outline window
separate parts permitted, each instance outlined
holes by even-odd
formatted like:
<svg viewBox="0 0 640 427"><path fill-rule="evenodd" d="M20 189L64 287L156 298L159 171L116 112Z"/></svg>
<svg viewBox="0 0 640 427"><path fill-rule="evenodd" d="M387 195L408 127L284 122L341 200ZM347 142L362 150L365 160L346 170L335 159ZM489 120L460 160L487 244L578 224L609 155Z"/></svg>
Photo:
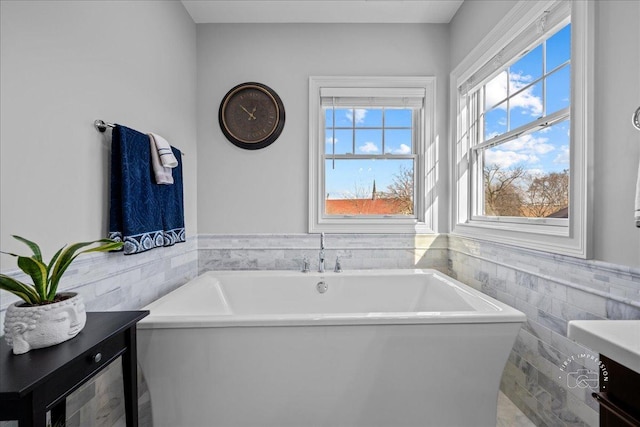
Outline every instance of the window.
<svg viewBox="0 0 640 427"><path fill-rule="evenodd" d="M311 77L310 82L310 219L309 231L360 232L429 232L432 228L431 212L434 204L425 195L433 177L425 172L433 161L426 148L431 142L434 78L353 78Z"/></svg>
<svg viewBox="0 0 640 427"><path fill-rule="evenodd" d="M576 2L559 1L554 3L520 2L470 55L452 72L452 102L455 108L452 116L455 120L454 207L453 232L522 246L584 257L588 256L587 231L587 182L590 136L587 117L591 110L587 103L587 95L592 89L587 82L587 10L590 6Z"/></svg>
<svg viewBox="0 0 640 427"><path fill-rule="evenodd" d="M477 182L475 186L475 203L472 213L476 218L494 217L568 218L569 204L570 146L569 142L570 124L570 49L571 24L563 22L559 30L516 59L514 63L499 70L497 74L479 87L461 99L475 106L466 108L475 112L471 122L474 141L471 146L472 175ZM555 222L561 225L567 220Z"/></svg>

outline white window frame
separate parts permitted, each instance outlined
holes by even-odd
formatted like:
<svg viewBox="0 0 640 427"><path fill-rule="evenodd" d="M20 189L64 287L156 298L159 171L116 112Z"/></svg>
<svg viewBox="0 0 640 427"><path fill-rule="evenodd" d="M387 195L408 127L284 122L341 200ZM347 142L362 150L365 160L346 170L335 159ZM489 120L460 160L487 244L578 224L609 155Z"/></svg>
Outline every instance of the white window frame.
<svg viewBox="0 0 640 427"><path fill-rule="evenodd" d="M435 195L436 171L436 150L434 134L435 118L435 77L374 77L352 76L343 77L329 76L310 76L309 84L309 232L362 233L434 233L437 208ZM418 135L414 135L414 194L415 217L410 218L395 216L349 216L325 215L324 166L325 133L322 103L322 91L344 96L366 93L372 97L396 95L404 92L413 93L419 89L424 95L422 114L413 114L419 121L414 125Z"/></svg>
<svg viewBox="0 0 640 427"><path fill-rule="evenodd" d="M593 160L593 27L593 2L552 0L536 2L521 0L452 72L450 80L450 126L452 136L450 145L452 204L451 208L452 234L459 235L583 258L591 258L592 199L589 184L592 180ZM474 216L474 207L477 197L477 181L471 174L471 148L465 132L466 124L460 106L460 90L470 77L487 64L500 60L508 63L511 58L501 58L507 45L520 36L524 30L542 20L546 10L551 10L560 3L569 4L571 8L571 93L570 120L570 207L568 220L536 218L486 217Z"/></svg>

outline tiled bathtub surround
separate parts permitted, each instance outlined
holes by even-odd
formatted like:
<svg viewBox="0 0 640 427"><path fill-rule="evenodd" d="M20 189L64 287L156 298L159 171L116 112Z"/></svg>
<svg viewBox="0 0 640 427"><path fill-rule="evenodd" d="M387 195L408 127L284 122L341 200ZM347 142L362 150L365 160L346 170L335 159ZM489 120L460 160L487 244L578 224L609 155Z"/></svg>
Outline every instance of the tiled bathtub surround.
<svg viewBox="0 0 640 427"><path fill-rule="evenodd" d="M310 262L310 267L313 271L318 268L318 258L320 246L320 234L266 234L244 235L199 235L198 256L199 272L214 270L300 270L305 256ZM334 270L336 257L340 257L342 269L423 268L433 268L447 273L447 235L373 234L325 234L325 269Z"/></svg>
<svg viewBox="0 0 640 427"><path fill-rule="evenodd" d="M563 363L572 357L593 371L598 371L595 361L581 355L598 355L566 338L567 322L576 319L640 319L640 269L613 265L595 261L587 261L453 236L449 236L449 274L461 281L524 312L528 318L516 341L503 375L501 389L522 411L538 425L567 426L599 425L597 407L588 390L569 386L566 373L580 369L580 364L572 362L562 371Z"/></svg>

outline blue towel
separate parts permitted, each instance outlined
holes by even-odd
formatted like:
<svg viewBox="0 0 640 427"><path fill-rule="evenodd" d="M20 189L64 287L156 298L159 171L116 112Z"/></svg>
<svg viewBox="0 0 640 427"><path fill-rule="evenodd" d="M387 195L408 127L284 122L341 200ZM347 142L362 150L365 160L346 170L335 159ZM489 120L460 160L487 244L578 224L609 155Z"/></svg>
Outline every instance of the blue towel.
<svg viewBox="0 0 640 427"><path fill-rule="evenodd" d="M179 164L172 170L174 185L156 185L151 164L150 143L147 135L117 124L112 134L110 194L109 238L124 242L124 254L134 254L158 247L169 246L185 241L182 170L182 157L179 149L171 148Z"/></svg>

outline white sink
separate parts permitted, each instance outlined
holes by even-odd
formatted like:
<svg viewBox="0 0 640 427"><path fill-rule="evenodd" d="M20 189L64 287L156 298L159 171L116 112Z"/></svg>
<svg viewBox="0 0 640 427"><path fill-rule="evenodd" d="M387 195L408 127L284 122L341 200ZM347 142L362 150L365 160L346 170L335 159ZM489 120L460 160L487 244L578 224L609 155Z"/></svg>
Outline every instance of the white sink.
<svg viewBox="0 0 640 427"><path fill-rule="evenodd" d="M599 353L636 372L640 373L640 320L574 320L569 322L568 327L568 337L581 344Z"/></svg>

